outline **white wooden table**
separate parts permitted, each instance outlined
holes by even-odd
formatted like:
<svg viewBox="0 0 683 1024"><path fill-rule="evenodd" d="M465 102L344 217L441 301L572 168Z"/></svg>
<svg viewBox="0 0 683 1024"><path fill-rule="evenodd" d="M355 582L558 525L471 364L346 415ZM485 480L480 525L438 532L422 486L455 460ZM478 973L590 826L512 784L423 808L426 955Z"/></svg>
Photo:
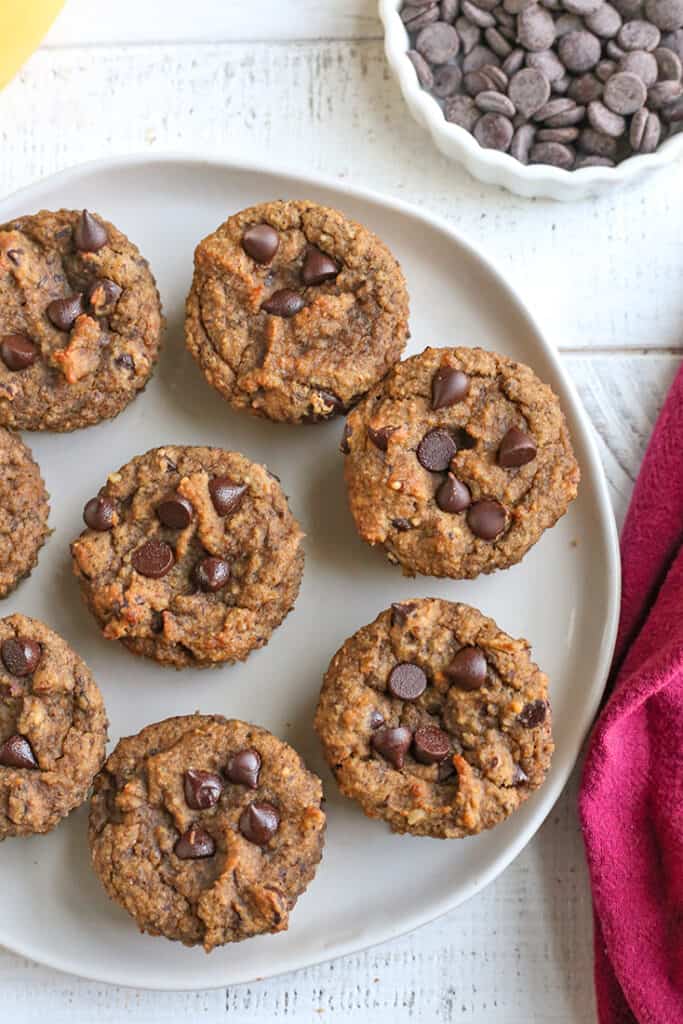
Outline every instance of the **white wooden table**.
<svg viewBox="0 0 683 1024"><path fill-rule="evenodd" d="M683 211L680 163L633 190L604 199L569 205L526 201L477 183L439 155L404 110L399 91L385 68L374 0L137 0L70 0L44 45L0 96L0 196L72 163L109 154L183 148L289 165L352 181L414 202L442 215L479 243L517 285L561 350L595 427L617 517L621 521L649 434L678 362L683 335ZM14 1024L118 1022L297 1022L462 1022L466 1024L589 1024L594 1019L590 900L575 808L576 776L534 841L498 881L461 909L416 933L358 955L275 980L224 991L166 994L131 991L81 981L34 965L0 948L0 1019Z"/></svg>

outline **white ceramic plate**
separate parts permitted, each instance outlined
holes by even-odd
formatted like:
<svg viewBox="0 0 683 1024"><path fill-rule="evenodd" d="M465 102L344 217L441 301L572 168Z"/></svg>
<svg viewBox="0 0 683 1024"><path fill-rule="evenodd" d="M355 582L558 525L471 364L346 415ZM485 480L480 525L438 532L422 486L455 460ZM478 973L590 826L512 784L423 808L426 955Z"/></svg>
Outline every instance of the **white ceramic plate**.
<svg viewBox="0 0 683 1024"><path fill-rule="evenodd" d="M263 169L182 157L135 157L87 165L62 173L0 203L0 222L42 208L87 207L109 217L139 245L156 274L169 323L166 346L153 382L118 419L69 435L28 435L52 496L52 535L32 576L2 605L2 615L18 610L44 620L71 643L90 665L105 695L112 741L168 716L200 711L222 713L260 723L293 744L325 781L329 824L325 855L317 876L295 910L289 932L215 950L212 954L139 934L129 917L107 899L89 865L84 807L47 836L0 843L1 892L0 943L45 964L92 979L156 989L195 989L253 980L358 950L415 928L461 903L497 876L524 847L548 813L567 780L601 696L613 646L619 595L618 547L607 490L589 428L571 384L533 320L496 271L449 227L405 205L341 185ZM562 398L583 473L580 495L567 516L514 569L472 582L409 580L358 539L347 509L338 447L341 421L304 429L271 424L232 411L206 383L182 345L183 302L190 283L194 244L235 210L274 197L306 197L338 207L375 230L401 259L412 298L412 353L429 344L484 345L531 364ZM341 641L393 601L428 594L462 600L478 606L511 634L529 637L537 660L550 676L557 748L548 782L517 814L493 831L463 842L397 837L340 796L323 761L311 724L322 674ZM80 532L82 506L112 471L136 454L163 443L212 444L240 450L276 471L306 532L306 572L297 606L266 648L252 655L246 664L209 671L173 671L136 658L116 643L103 641L82 603L70 568L69 541Z"/></svg>

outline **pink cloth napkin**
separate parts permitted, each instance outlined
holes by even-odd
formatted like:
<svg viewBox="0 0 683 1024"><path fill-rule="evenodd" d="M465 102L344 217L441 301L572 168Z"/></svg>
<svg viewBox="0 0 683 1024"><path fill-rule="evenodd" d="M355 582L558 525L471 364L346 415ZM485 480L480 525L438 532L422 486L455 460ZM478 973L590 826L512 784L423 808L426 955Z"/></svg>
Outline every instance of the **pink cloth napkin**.
<svg viewBox="0 0 683 1024"><path fill-rule="evenodd" d="M595 976L600 1024L683 1024L683 548L683 367L672 387L652 437L636 486L622 535L623 596L613 675L614 689L590 739L579 804L592 887L595 918Z"/></svg>

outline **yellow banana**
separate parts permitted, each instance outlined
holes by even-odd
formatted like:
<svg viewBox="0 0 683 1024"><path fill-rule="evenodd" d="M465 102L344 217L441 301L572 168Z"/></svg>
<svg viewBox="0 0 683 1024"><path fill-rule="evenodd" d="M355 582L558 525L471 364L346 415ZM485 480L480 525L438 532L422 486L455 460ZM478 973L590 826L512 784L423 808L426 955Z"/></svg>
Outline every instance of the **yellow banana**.
<svg viewBox="0 0 683 1024"><path fill-rule="evenodd" d="M0 0L0 89L10 80L41 41L63 5L64 0Z"/></svg>

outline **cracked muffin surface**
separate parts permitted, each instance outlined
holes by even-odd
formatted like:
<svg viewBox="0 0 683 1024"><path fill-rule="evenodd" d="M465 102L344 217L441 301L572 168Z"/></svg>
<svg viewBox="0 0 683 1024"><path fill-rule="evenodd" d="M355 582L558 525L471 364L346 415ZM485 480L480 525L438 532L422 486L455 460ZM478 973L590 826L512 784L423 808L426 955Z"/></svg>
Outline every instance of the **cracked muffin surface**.
<svg viewBox="0 0 683 1024"><path fill-rule="evenodd" d="M277 421L316 423L350 409L401 355L407 337L408 297L401 268L386 246L369 230L337 211L305 200L266 202L235 214L196 247L193 283L186 304L186 344L208 380L234 407Z"/></svg>
<svg viewBox="0 0 683 1024"><path fill-rule="evenodd" d="M117 415L146 385L157 359L163 322L155 279L137 247L109 222L86 211L59 210L18 217L0 227L0 423L17 429L71 431Z"/></svg>
<svg viewBox="0 0 683 1024"><path fill-rule="evenodd" d="M91 806L89 831L93 866L109 896L130 913L142 931L206 949L258 935L286 930L294 904L313 878L322 854L325 827L320 780L310 772L294 749L262 728L222 717L197 714L169 719L147 727L137 735L121 740L96 780Z"/></svg>
<svg viewBox="0 0 683 1024"><path fill-rule="evenodd" d="M48 832L64 817L85 800L92 781L104 761L107 735L107 718L101 694L87 666L66 642L42 622L19 614L0 619L0 838Z"/></svg>
<svg viewBox="0 0 683 1024"><path fill-rule="evenodd" d="M489 618L470 606L436 599L417 599L395 604L349 638L335 655L326 673L314 723L342 794L357 801L368 816L386 821L393 831L440 838L461 838L495 826L520 806L545 780L553 750L547 676L530 660L528 641L510 638Z"/></svg>
<svg viewBox="0 0 683 1024"><path fill-rule="evenodd" d="M527 366L479 348L426 348L424 352L397 365L348 417L342 447L350 507L360 536L368 543L383 547L390 561L401 565L406 575L422 574L440 577L470 578L515 564L564 513L577 492L580 474L558 398Z"/></svg>
<svg viewBox="0 0 683 1024"><path fill-rule="evenodd" d="M72 544L73 565L86 603L100 624L105 638L121 640L131 651L176 667L203 666L244 659L253 649L263 646L291 609L298 593L303 571L303 535L277 479L264 467L235 452L206 447L164 446L135 458L109 477L98 495L88 501L83 512L87 528Z"/></svg>
<svg viewBox="0 0 683 1024"><path fill-rule="evenodd" d="M0 428L0 597L6 596L37 564L39 551L48 536L49 498L38 467L30 450L17 435Z"/></svg>

